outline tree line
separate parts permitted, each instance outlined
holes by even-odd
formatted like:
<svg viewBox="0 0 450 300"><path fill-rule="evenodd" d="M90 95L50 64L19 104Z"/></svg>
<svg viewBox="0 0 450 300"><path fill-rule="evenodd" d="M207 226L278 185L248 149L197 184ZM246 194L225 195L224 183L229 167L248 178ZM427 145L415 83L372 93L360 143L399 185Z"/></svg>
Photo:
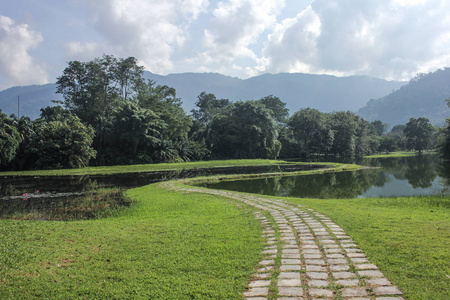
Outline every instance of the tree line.
<svg viewBox="0 0 450 300"><path fill-rule="evenodd" d="M448 156L450 140L450 121L447 129L434 128L426 118L412 119L407 124L396 126L386 134L387 125L379 121L369 122L349 111L325 113L309 108L301 109L290 116L286 104L277 97L270 95L260 99L233 102L228 99L217 99L214 94L203 92L198 97L195 108L188 114L181 108L181 102L173 88L156 84L143 78L143 67L138 65L135 58L118 59L108 54L88 62L71 61L57 80L57 92L62 94L64 101L55 101L55 106L42 108L40 118L33 121L26 117L7 116L0 111L0 166L4 170L75 168L91 165L104 165L177 162L194 160L240 158L295 158L316 155L331 155L344 157L361 156L382 151L388 152L403 149L420 151L437 147Z"/></svg>

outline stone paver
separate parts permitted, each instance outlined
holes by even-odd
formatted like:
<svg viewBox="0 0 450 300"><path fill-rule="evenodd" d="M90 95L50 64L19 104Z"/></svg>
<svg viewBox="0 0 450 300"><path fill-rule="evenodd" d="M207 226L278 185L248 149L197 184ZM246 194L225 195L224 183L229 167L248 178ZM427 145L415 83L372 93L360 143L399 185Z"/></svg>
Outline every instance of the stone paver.
<svg viewBox="0 0 450 300"><path fill-rule="evenodd" d="M303 296L303 289L299 287L279 287L278 290L278 294L282 296L295 296L293 297L299 296Z"/></svg>
<svg viewBox="0 0 450 300"><path fill-rule="evenodd" d="M338 287L338 292L344 299L359 300L369 299L382 300L404 300L401 291L390 282L376 266L372 264L355 242L337 225L327 217L310 209L277 199L267 199L261 196L243 194L236 192L200 189L195 187L176 187L169 181L163 184L169 189L176 189L186 192L208 193L228 197L254 207L259 211L255 213L255 218L261 222L265 244L262 254L263 258L260 262L252 279L243 295L246 300L258 300L267 299L273 292L278 293L278 300L311 299L334 299L336 293L329 287ZM276 278L272 274L279 274ZM270 285L274 290L269 290Z"/></svg>
<svg viewBox="0 0 450 300"><path fill-rule="evenodd" d="M344 288L342 291L342 296L345 297L361 297L368 296L368 294L365 288Z"/></svg>
<svg viewBox="0 0 450 300"><path fill-rule="evenodd" d="M269 288L265 287L260 287L258 288L252 288L245 292L244 293L244 297L248 297L263 296L267 296L269 292Z"/></svg>
<svg viewBox="0 0 450 300"><path fill-rule="evenodd" d="M402 295L402 293L397 287L393 286L383 286L379 287L375 287L373 290L375 295L379 296L382 295Z"/></svg>

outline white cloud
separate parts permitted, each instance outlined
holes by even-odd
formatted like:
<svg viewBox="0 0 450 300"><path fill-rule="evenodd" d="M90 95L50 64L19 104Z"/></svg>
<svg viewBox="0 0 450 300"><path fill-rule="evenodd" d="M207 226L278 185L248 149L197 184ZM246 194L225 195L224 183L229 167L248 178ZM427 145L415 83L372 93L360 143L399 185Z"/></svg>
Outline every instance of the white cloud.
<svg viewBox="0 0 450 300"><path fill-rule="evenodd" d="M208 4L207 0L174 0L170 1L150 0L98 0L96 1L89 1L88 6L96 24L96 28L107 42L99 48L109 50L109 54L114 54L121 57L134 56L150 71L158 73L166 73L174 67L171 57L174 52L182 47L189 33L189 26L206 8ZM73 51L75 44L70 47Z"/></svg>
<svg viewBox="0 0 450 300"><path fill-rule="evenodd" d="M43 40L41 34L30 29L27 24L18 24L12 19L8 17L0 15L0 77L3 78L0 89L15 85L43 84L48 82L48 75L42 66L30 55L29 51L37 47Z"/></svg>
<svg viewBox="0 0 450 300"><path fill-rule="evenodd" d="M203 41L202 42L203 50L197 57L188 59L192 66L201 65L202 69L230 74L239 74L241 77L246 71L253 72L246 66L257 64L261 58L259 51L254 49L258 47L258 42L265 37L264 33L266 33L276 24L277 18L285 4L283 0L229 0L218 2L212 13L209 25L204 31Z"/></svg>
<svg viewBox="0 0 450 300"><path fill-rule="evenodd" d="M100 57L102 53L108 52L101 45L95 42L86 42L84 43L75 41L64 44L66 56L70 60L74 60L89 61L96 57Z"/></svg>
<svg viewBox="0 0 450 300"><path fill-rule="evenodd" d="M365 74L388 79L408 79L418 72L427 72L449 65L448 54L450 50L450 22L447 16L450 6L449 1L431 0L404 1L400 0L391 1L385 0L356 1L346 0L338 1L314 0L310 6L295 17L279 22L267 41L263 53L264 59L259 60L264 64L254 68L255 72L262 70L269 72L300 72L323 73L339 75Z"/></svg>

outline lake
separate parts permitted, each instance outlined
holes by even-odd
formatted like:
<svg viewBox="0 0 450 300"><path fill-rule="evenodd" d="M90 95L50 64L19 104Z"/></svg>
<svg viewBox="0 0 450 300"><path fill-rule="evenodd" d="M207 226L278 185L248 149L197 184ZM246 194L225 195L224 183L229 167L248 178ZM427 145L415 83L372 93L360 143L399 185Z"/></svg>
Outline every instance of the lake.
<svg viewBox="0 0 450 300"><path fill-rule="evenodd" d="M0 177L0 218L34 219L41 220L66 220L101 218L103 212L111 208L124 207L130 204L122 195L122 190L137 187L164 180L222 174L248 174L278 172L291 172L319 168L318 164L301 166L281 165L264 167L239 167L156 172L148 173L130 173L110 175L72 176L18 176ZM217 183L208 183L200 185L205 187L279 196L318 198L344 198L431 195L450 195L450 166L442 164L435 155L423 155L414 157L396 158L366 159L354 163L377 168L352 172L328 173L317 175L289 176L277 176L269 178L246 180L224 181Z"/></svg>
<svg viewBox="0 0 450 300"><path fill-rule="evenodd" d="M423 155L419 156L396 158L379 158L365 159L356 163L366 166L377 168L349 172L329 173L314 175L288 176L280 176L268 178L248 180L222 181L218 183L205 183L200 186L216 189L221 189L268 195L307 198L354 198L377 197L412 196L421 195L450 195L450 167L440 162L436 155Z"/></svg>
<svg viewBox="0 0 450 300"><path fill-rule="evenodd" d="M179 178L190 178L200 176L223 174L249 174L275 172L290 172L313 169L320 167L314 165L308 166L281 165L277 166L260 166L217 168L203 168L175 171L165 171L146 173L128 173L109 175L59 176L6 176L0 177L0 218L34 219L41 220L61 220L90 219L98 217L104 210L130 205L128 201L121 196L121 190L142 186L157 182Z"/></svg>

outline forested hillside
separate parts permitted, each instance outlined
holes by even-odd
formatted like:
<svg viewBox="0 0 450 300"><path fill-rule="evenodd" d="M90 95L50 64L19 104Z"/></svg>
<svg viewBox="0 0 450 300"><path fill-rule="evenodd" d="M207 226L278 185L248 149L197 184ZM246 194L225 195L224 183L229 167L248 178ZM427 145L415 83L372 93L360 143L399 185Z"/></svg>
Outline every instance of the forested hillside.
<svg viewBox="0 0 450 300"><path fill-rule="evenodd" d="M215 73L192 73L172 74L165 76L144 72L144 78L153 80L158 85L166 85L175 89L177 98L181 99L183 107L187 113L194 108L198 96L204 91L232 101L244 100L256 100L269 95L277 96L285 103L291 114L300 109L309 107L325 112L344 110L355 111L367 103L368 99L381 97L402 86L405 82L391 82L379 79L363 76L338 77L325 75L297 74L266 74L244 80ZM51 99L62 100L61 94L56 94L56 84L41 85L11 88L0 92L0 109L8 115L18 112L17 99L20 95L21 103L20 115L26 115L33 119L39 117L40 109L52 104Z"/></svg>
<svg viewBox="0 0 450 300"><path fill-rule="evenodd" d="M242 100L256 100L268 95L273 95L278 97L285 103L291 114L300 109L309 107L325 112L344 110L356 111L367 103L368 99L381 97L401 87L405 82L390 81L364 76L337 77L328 75L319 75L295 73L266 74L243 80L215 73L192 73L172 74L161 76L146 72L144 76L155 81L159 85L167 85L175 88L177 92L177 97L181 97L185 110L190 111L194 106L198 95L204 91L215 94L218 98L225 98L233 101Z"/></svg>
<svg viewBox="0 0 450 300"><path fill-rule="evenodd" d="M20 114L20 116L26 115L32 119L36 119L40 114L40 109L45 107L54 105L51 100L62 100L62 94L56 94L56 84L51 83L44 85L37 85L13 87L0 92L0 109L8 115L15 114L15 115ZM20 98L20 111L18 104L18 98Z"/></svg>
<svg viewBox="0 0 450 300"><path fill-rule="evenodd" d="M450 113L444 100L450 98L450 67L430 73L417 75L406 85L384 97L370 100L366 106L360 109L357 113L364 118L370 121L376 120L380 120L393 126L407 123L410 118L415 118L424 117L429 119L432 124L441 126L444 125L446 118L450 117Z"/></svg>
<svg viewBox="0 0 450 300"><path fill-rule="evenodd" d="M188 114L182 107L175 88L165 85L159 85L144 79L143 66L139 66L135 58L118 59L109 54L89 62L71 61L56 82L56 90L63 100L41 110L40 117L34 120L24 115L9 117L0 111L0 169L11 170L65 168L73 168L96 165L138 164L213 159L244 158L295 158L315 155L347 157L361 157L371 153L401 149L420 151L433 148L447 140L444 132L432 126L426 118L412 119L405 125L385 135L387 125L379 121L370 122L350 111L323 112L312 108L303 108L290 115L286 103L276 96L268 95L255 100L237 101L217 97L212 93L203 92L197 97L194 109Z"/></svg>

